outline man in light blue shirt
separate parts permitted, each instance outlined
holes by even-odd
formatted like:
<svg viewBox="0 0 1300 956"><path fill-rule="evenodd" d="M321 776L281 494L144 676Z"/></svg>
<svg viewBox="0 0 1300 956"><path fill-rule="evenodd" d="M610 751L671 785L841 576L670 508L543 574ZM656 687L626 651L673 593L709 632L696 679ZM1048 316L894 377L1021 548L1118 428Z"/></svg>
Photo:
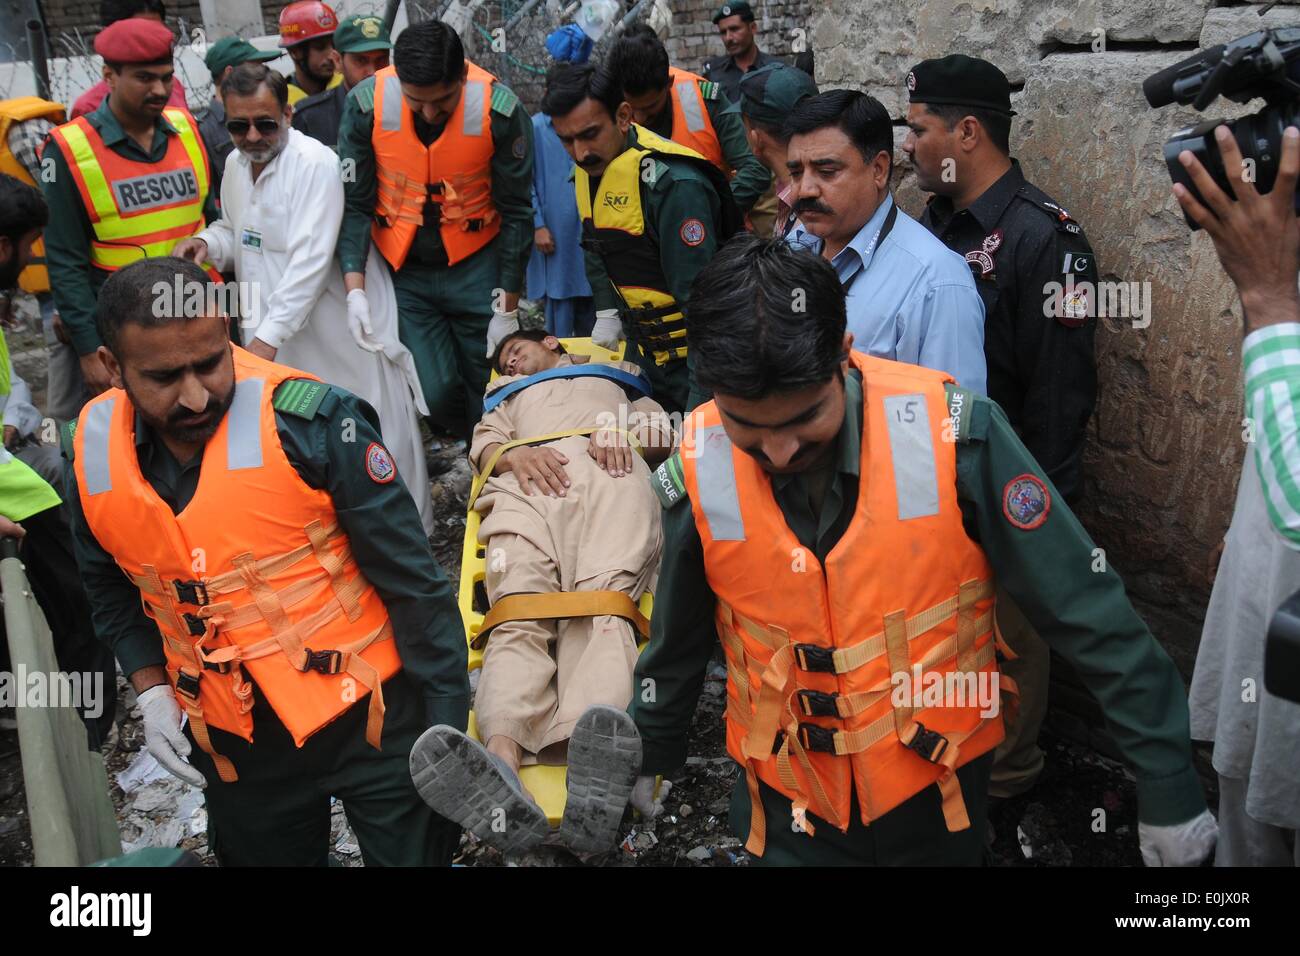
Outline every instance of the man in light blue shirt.
<svg viewBox="0 0 1300 956"><path fill-rule="evenodd" d="M983 394L986 390L986 366L983 347L984 308L967 263L897 206L888 191L892 160L893 132L888 113L877 100L860 92L835 89L801 101L790 116L786 129L791 135L787 164L794 186L794 211L801 223L790 235L790 243L805 246L829 260L845 287L848 324L857 348L873 355L948 372L964 387Z"/></svg>

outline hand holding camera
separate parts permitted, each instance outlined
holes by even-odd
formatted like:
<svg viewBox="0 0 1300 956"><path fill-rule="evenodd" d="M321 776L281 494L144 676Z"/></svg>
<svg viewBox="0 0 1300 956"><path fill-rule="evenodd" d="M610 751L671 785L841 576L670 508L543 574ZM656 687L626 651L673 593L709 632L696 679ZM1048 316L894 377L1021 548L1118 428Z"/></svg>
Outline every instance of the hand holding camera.
<svg viewBox="0 0 1300 956"><path fill-rule="evenodd" d="M1213 131L1232 192L1227 194L1190 150L1177 155L1202 201L1183 182L1175 182L1172 190L1189 219L1209 233L1225 271L1237 287L1241 297L1247 333L1277 322L1300 321L1300 292L1297 287L1297 276L1300 272L1300 226L1293 206L1300 169L1300 130L1290 125L1283 132L1281 154L1273 189L1262 196L1246 172L1247 168L1231 131L1221 124Z"/></svg>

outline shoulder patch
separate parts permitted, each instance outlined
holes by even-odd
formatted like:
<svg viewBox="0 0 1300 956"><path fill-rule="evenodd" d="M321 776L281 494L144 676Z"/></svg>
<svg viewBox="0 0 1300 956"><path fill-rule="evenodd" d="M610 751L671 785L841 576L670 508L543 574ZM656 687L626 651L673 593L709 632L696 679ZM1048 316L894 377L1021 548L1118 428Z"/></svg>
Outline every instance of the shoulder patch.
<svg viewBox="0 0 1300 956"><path fill-rule="evenodd" d="M655 492L663 508L670 509L684 501L687 497L679 452L675 452L656 469L651 478Z"/></svg>
<svg viewBox="0 0 1300 956"><path fill-rule="evenodd" d="M349 92L348 99L355 99L358 107L363 111L374 111L375 85L373 77L366 79Z"/></svg>
<svg viewBox="0 0 1300 956"><path fill-rule="evenodd" d="M365 454L365 465L368 475L375 483L384 484L391 482L396 476L397 470L389 452L381 445L372 441L367 447Z"/></svg>
<svg viewBox="0 0 1300 956"><path fill-rule="evenodd" d="M719 97L719 84L715 82L706 80L702 80L699 84L702 97L706 100L717 100Z"/></svg>
<svg viewBox="0 0 1300 956"><path fill-rule="evenodd" d="M70 462L74 460L75 450L74 440L78 421L77 419L71 419L63 424L59 432L61 449L63 457Z"/></svg>
<svg viewBox="0 0 1300 956"><path fill-rule="evenodd" d="M493 84L491 100L491 110L507 117L512 115L518 104L518 97L509 89L498 84Z"/></svg>
<svg viewBox="0 0 1300 956"><path fill-rule="evenodd" d="M284 382L276 389L272 401L274 409L283 413L310 420L318 414L322 402L329 391L327 383L303 379L291 379Z"/></svg>
<svg viewBox="0 0 1300 956"><path fill-rule="evenodd" d="M1034 530L1044 524L1050 512L1051 502L1050 494L1044 482L1033 474L1025 473L1010 480L1004 487L1002 498L1004 516L1011 525L1022 530Z"/></svg>

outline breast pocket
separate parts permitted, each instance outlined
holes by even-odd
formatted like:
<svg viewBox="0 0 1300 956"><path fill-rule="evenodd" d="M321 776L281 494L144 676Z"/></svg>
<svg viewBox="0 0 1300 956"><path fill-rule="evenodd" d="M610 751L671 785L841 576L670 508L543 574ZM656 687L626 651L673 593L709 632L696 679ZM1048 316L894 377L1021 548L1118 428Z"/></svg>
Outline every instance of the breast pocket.
<svg viewBox="0 0 1300 956"><path fill-rule="evenodd" d="M261 217L260 226L262 247L269 252L284 253L287 249L287 222L293 211L287 210L268 210L270 214Z"/></svg>

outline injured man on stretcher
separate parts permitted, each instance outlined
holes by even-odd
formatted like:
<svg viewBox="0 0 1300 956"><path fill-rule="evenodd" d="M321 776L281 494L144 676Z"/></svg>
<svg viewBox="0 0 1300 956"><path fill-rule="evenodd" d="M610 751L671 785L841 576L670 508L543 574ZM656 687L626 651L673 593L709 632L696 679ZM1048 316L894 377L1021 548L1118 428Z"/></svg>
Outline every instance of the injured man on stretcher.
<svg viewBox="0 0 1300 956"><path fill-rule="evenodd" d="M548 819L518 778L521 764L567 764L566 803L557 840L577 853L595 853L611 847L641 762L640 739L626 709L630 702L641 618L635 603L656 582L662 546L661 509L650 482L651 471L671 454L676 437L667 414L648 394L651 386L636 365L624 362L601 363L566 354L557 338L535 329L514 333L501 342L492 360L500 376L489 385L468 455L475 474L470 504L481 516L479 539L485 550L486 591L492 606L477 640L488 634L475 699L479 743L445 724L427 730L411 752L412 775L423 798L436 810L505 852L519 853L539 844L549 833Z"/></svg>

